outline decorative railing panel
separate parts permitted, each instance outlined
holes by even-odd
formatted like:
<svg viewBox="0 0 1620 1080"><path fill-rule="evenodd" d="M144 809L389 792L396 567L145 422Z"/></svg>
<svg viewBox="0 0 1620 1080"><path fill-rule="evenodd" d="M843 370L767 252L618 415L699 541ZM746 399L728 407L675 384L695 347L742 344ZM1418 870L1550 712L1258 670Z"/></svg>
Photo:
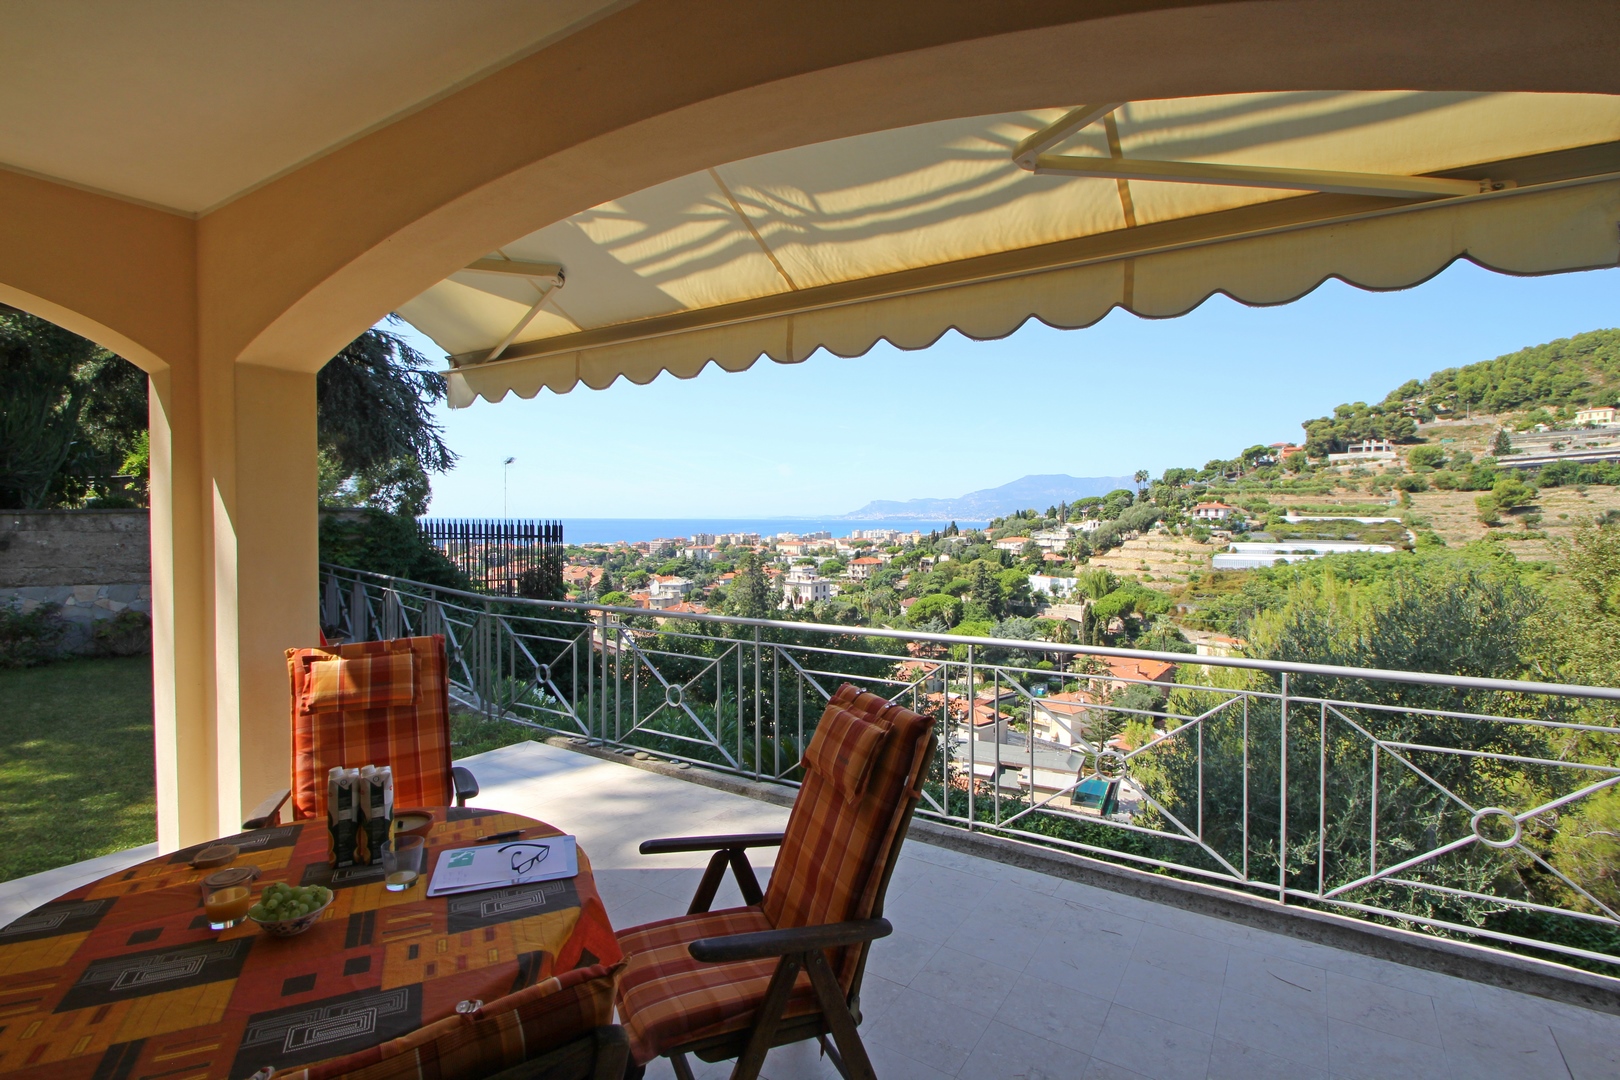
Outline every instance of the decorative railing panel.
<svg viewBox="0 0 1620 1080"><path fill-rule="evenodd" d="M1620 903L1609 838L1620 816L1620 690L845 627L491 597L328 566L323 587L323 620L352 639L430 632L446 636L455 699L488 717L792 786L824 703L846 681L936 718L943 750L925 788L920 813L947 823L1045 844L1252 895L1540 953L1601 970L1620 970ZM1121 677L1105 667L1109 656L1158 659L1178 665L1159 683Z"/></svg>

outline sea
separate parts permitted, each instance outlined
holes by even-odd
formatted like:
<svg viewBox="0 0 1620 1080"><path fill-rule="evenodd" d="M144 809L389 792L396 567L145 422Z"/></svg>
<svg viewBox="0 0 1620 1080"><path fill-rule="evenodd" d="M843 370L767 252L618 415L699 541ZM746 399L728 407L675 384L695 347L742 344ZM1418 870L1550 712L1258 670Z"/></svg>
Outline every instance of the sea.
<svg viewBox="0 0 1620 1080"><path fill-rule="evenodd" d="M564 541L575 544L647 541L661 538L690 537L699 533L759 533L762 538L784 533L804 534L825 531L836 537L848 537L854 530L893 529L905 532L943 530L951 523L947 520L896 519L803 518L621 519L563 518ZM960 519L955 522L962 529L982 527L987 521Z"/></svg>

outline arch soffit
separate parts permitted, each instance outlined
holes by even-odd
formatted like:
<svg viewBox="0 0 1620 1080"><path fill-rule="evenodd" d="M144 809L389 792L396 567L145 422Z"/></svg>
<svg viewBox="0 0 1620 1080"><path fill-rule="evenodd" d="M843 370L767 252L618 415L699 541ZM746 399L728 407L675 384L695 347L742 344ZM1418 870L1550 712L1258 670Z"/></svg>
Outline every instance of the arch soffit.
<svg viewBox="0 0 1620 1080"><path fill-rule="evenodd" d="M962 24L956 41L937 3L897 4L915 18L890 18L872 34L822 27L808 61L790 46L807 33L802 13L815 7L782 2L744 28L722 23L731 8L679 1L637 5L225 207L197 223L202 354L207 357L311 371L367 326L455 270L512 240L590 206L717 163L835 138L930 121L1093 100L1126 100L1274 90L1379 89L1620 92L1620 75L1609 62L1620 39L1606 4L1577 0L1534 8L1498 0L1412 4L1404 0L1357 0L1329 5L1307 0L1238 0L1191 6L1123 2L1098 15L1060 22L1049 5L1023 5L999 25ZM711 55L715 69L674 79L670 57ZM410 177L408 184L378 183L390 174Z"/></svg>

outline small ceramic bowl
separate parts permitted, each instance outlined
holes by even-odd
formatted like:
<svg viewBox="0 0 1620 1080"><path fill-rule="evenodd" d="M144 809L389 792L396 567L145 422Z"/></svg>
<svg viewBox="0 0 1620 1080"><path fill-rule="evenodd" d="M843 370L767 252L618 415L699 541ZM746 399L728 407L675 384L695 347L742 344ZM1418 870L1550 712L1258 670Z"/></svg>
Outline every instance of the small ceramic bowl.
<svg viewBox="0 0 1620 1080"><path fill-rule="evenodd" d="M425 837L432 829L434 822L430 813L408 810L397 813L394 818L396 835L403 836L420 836Z"/></svg>
<svg viewBox="0 0 1620 1080"><path fill-rule="evenodd" d="M249 914L248 918L259 925L264 932L272 936L285 938L295 936L308 930L320 919L335 897L334 892L325 902L317 908L297 918L281 920L262 920Z"/></svg>

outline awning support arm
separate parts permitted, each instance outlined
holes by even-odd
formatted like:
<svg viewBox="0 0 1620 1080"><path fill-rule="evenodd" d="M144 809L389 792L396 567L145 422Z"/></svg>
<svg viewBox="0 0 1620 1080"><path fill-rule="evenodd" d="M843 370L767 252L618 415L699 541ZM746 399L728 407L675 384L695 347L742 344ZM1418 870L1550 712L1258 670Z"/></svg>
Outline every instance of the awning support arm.
<svg viewBox="0 0 1620 1080"><path fill-rule="evenodd" d="M1102 118L1124 104L1116 103L1086 104L1071 110L1051 124L1039 130L1022 140L1012 152L1013 161L1024 169L1034 171L1038 157L1070 136Z"/></svg>
<svg viewBox="0 0 1620 1080"><path fill-rule="evenodd" d="M1342 172L1206 163L1041 154L1036 158L1032 171L1039 174L1279 189L1397 198L1431 198L1476 195L1513 186L1510 182Z"/></svg>
<svg viewBox="0 0 1620 1080"><path fill-rule="evenodd" d="M553 292L563 286L565 279L562 267L555 264L544 264L502 260L482 259L468 266L467 270L515 275L530 279L540 293L539 298L494 348L479 362L488 363L497 360L539 313Z"/></svg>

